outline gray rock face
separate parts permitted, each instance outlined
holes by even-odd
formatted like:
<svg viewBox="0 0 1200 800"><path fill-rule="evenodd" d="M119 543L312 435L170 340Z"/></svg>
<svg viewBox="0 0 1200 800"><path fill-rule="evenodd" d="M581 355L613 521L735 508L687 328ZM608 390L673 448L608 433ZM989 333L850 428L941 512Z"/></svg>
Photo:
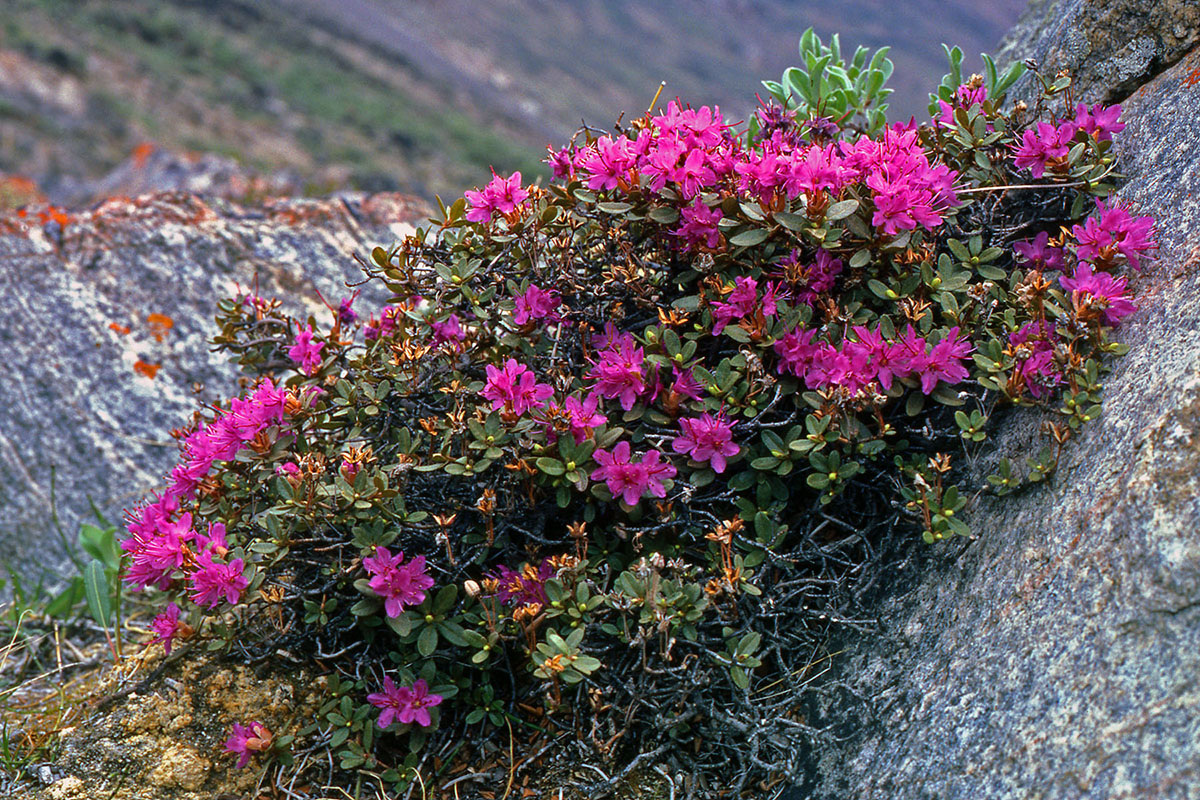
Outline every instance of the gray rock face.
<svg viewBox="0 0 1200 800"><path fill-rule="evenodd" d="M63 565L66 553L52 523L51 484L63 530L72 541L79 522L90 516L89 500L116 523L122 511L156 488L178 455L168 430L188 423L199 399L211 403L236 393L235 370L222 356L208 351L218 299L257 284L260 295L290 298L294 310L314 314L323 325L332 320L314 289L335 305L350 292L344 282L363 278L352 254L397 241L428 215L425 206L398 194L323 200L268 201L252 208L181 193L108 201L67 221L43 221L34 214L0 216L0 286L5 298L5 316L0 322L0 357L10 372L0 391L0 560L28 578ZM386 295L380 287L360 298L357 308L370 312ZM169 318L174 325L165 331L147 319L151 313Z"/></svg>
<svg viewBox="0 0 1200 800"><path fill-rule="evenodd" d="M1006 39L998 55L998 62L1031 58L1037 61L1044 74L1051 75L1068 68L1074 79L1075 89L1092 102L1116 103L1154 76L1177 62L1200 41L1200 4L1192 0L1031 0L1030 6ZM1031 99L1036 90L1030 75L1017 84L1012 93L1015 99Z"/></svg>
<svg viewBox="0 0 1200 800"><path fill-rule="evenodd" d="M835 703L828 718L846 721L847 741L820 761L814 797L898 798L1192 798L1200 796L1200 448L1200 135L1194 123L1200 116L1200 6L1193 2L1122 3L1105 0L1064 0L1036 5L1010 45L1010 53L1078 67L1086 101L1122 100L1128 127L1119 139L1122 171L1130 178L1119 197L1159 219L1160 258L1134 280L1140 311L1123 325L1119 337L1133 348L1106 381L1104 417L1067 445L1060 471L1051 485L985 505L972 516L978 539L959 550L918 552L896 571L876 608L877 630L847 637L839 674L871 707L865 716L857 700ZM1148 24L1155 26L1155 54L1131 76L1171 60L1177 62L1125 98L1106 87L1120 53L1128 53ZM1020 416L1002 448L1015 455L1036 422Z"/></svg>

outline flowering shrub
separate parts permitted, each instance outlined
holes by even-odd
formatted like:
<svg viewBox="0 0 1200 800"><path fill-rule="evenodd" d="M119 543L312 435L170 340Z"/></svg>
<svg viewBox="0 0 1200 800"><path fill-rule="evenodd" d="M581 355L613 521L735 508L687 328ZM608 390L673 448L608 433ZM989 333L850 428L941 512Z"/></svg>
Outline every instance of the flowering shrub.
<svg viewBox="0 0 1200 800"><path fill-rule="evenodd" d="M807 724L801 697L827 626L850 611L895 531L914 529L929 543L970 532L963 517L982 491L1003 495L1052 474L1059 446L1097 413L1104 354L1123 352L1110 334L1134 308L1126 276L1153 246L1150 220L1107 200L1119 110L1064 106L1064 82L1049 83L1037 108L1004 113L993 75L951 91L932 124L845 125L766 106L748 131L736 128L715 108L670 104L604 136L585 131L548 158L557 178L544 187L497 175L392 250L375 249L367 270L394 298L363 321L348 298L325 321L290 319L275 302L251 295L222 302L217 342L259 382L181 434L182 458L161 495L129 515L125 580L164 596L155 639L169 646L186 636L251 657L283 653L330 670L330 702L302 736L339 754L325 780L363 768L399 790L444 784L467 768L500 757L529 765L561 736L577 739L597 763L597 791L666 757L689 775L695 796L739 796L792 777L820 732ZM985 482L967 466L993 448L988 435L1005 408L1045 408L1052 445L1017 469L1006 459ZM272 746L269 732L238 723L226 746L242 763Z"/></svg>

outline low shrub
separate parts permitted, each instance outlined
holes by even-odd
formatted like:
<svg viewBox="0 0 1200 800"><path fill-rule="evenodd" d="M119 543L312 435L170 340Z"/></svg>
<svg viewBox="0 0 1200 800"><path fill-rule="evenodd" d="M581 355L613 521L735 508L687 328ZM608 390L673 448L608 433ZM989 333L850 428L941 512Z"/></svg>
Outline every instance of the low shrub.
<svg viewBox="0 0 1200 800"><path fill-rule="evenodd" d="M394 300L363 319L349 297L324 320L290 318L276 301L251 294L221 302L216 340L258 384L177 434L183 455L161 495L130 513L123 578L171 603L155 622L156 641L169 646L183 636L246 659L289 658L329 670L330 697L321 714L295 742L278 743L257 719L239 722L226 747L244 765L331 749L324 781L367 775L400 793L451 787L484 795L558 752L592 763L590 792L601 793L635 770L681 770L691 797L741 796L795 777L823 732L809 724L803 696L824 669L822 643L874 580L883 547L909 529L931 543L971 534L965 519L981 493L1006 494L1052 474L1059 447L1099 412L1104 356L1123 352L1110 333L1133 308L1125 276L1153 246L1150 221L1109 200L1120 109L1071 105L1068 79L1046 80L1037 106L1004 110L1003 91L1022 70L960 80L937 96L932 123L883 123L887 58L851 59L807 34L804 66L788 71L748 127L731 126L716 108L671 104L606 133L586 129L548 158L556 178L542 187L503 175L451 204L428 227L363 262L368 279L385 283ZM970 470L1006 407L1045 408L1050 445L1016 469L1007 458L985 484Z"/></svg>

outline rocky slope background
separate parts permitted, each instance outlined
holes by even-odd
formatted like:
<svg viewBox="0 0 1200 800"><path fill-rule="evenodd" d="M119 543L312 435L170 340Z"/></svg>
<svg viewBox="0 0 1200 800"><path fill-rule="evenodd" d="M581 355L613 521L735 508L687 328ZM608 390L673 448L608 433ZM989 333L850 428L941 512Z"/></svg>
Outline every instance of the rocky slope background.
<svg viewBox="0 0 1200 800"><path fill-rule="evenodd" d="M761 78L776 78L796 60L798 34L811 24L824 36L841 31L845 45L895 46L894 109L904 116L923 112L928 89L947 69L940 42L959 43L971 59L991 48L1024 6L1024 0L997 0L984 4L907 0L904 26L894 25L875 0L826 3L819 0L582 0L570 3L518 0L134 0L78 3L73 0L9 0L0 21L0 170L33 179L54 203L80 205L108 196L89 185L125 161L139 144L150 141L165 149L229 155L264 173L283 172L302 189L318 194L337 186L452 197L486 178L489 168L537 173L547 144L563 142L584 121L606 129L620 111L634 116L646 108L662 80L668 97L722 106L729 118L740 118L752 111Z"/></svg>

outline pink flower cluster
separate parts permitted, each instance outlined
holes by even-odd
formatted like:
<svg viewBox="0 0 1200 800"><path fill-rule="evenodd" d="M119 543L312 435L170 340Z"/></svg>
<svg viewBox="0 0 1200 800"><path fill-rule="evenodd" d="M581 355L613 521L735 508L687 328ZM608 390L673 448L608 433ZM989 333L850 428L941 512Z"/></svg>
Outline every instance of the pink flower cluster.
<svg viewBox="0 0 1200 800"><path fill-rule="evenodd" d="M236 604L248 586L243 559L237 558L225 563L213 559L222 557L228 550L223 523L209 524L207 536L192 529L192 513L185 513L173 520L174 513L178 510L177 500L171 495L166 495L157 502L146 506L127 526L131 536L121 543L121 547L130 554L130 563L124 578L140 590L151 584L162 590L170 587L179 572L183 572L191 587L191 599L198 605L214 608L224 598L229 604ZM164 636L168 626L174 622L169 615L160 621L160 636Z"/></svg>
<svg viewBox="0 0 1200 800"><path fill-rule="evenodd" d="M180 498L190 499L200 482L209 472L215 462L231 460L259 434L271 426L282 424L287 393L282 387L277 387L266 378L248 398L232 398L229 411L187 437L184 443L184 459L171 473L172 482L168 492Z"/></svg>
<svg viewBox="0 0 1200 800"><path fill-rule="evenodd" d="M1119 206L1108 206L1102 199L1096 199L1096 205L1099 216L1088 217L1082 225L1074 225L1071 231L1077 242L1076 255L1081 261L1090 262L1100 268L1111 268L1118 254L1124 257L1134 269L1140 269L1140 256L1156 247L1153 235L1153 218L1149 216L1133 217L1128 210Z"/></svg>
<svg viewBox="0 0 1200 800"><path fill-rule="evenodd" d="M1029 169L1034 178L1042 178L1048 168L1052 170L1064 163L1077 130L1076 124L1071 120L1057 125L1045 122L1038 122L1035 129L1029 129L1023 132L1021 142L1014 152L1014 164L1017 169Z"/></svg>
<svg viewBox="0 0 1200 800"><path fill-rule="evenodd" d="M561 407L554 405L552 409L566 416L571 434L577 444L586 440L592 433L594 429L607 422L607 417L599 411L599 397L596 392L592 392L582 399L575 396L568 396ZM547 419L546 432L550 442L556 441L557 437L552 424Z"/></svg>
<svg viewBox="0 0 1200 800"><path fill-rule="evenodd" d="M1115 327L1122 319L1136 311L1136 307L1131 301L1127 292L1127 279L1123 277L1115 277L1107 272L1099 271L1094 272L1091 266L1085 263L1077 266L1073 275L1069 277L1064 275L1060 279L1060 284L1071 293L1072 302L1078 313L1086 306L1101 309L1104 324Z"/></svg>
<svg viewBox="0 0 1200 800"><path fill-rule="evenodd" d="M705 106L699 109L684 108L672 101L665 113L652 118L651 125L642 129L635 140L622 136L602 136L592 144L575 152L571 162L574 170L592 190L628 189L638 184L638 174L647 177L651 190L657 192L669 184L685 199L690 199L717 183L719 177L730 174L732 164L730 157L734 144L719 109Z"/></svg>
<svg viewBox="0 0 1200 800"><path fill-rule="evenodd" d="M777 314L781 290L778 283L767 283L761 301L758 295L758 282L753 278L738 276L735 280L735 287L725 301L715 301L711 303L714 323L713 334L718 336L730 323L761 311L764 318L772 318Z"/></svg>
<svg viewBox="0 0 1200 800"><path fill-rule="evenodd" d="M312 326L305 326L300 328L295 337L293 345L288 352L289 358L301 368L305 375L313 375L321 366L321 352L326 343L314 340L314 332Z"/></svg>
<svg viewBox="0 0 1200 800"><path fill-rule="evenodd" d="M614 497L618 497L628 506L635 506L647 491L654 497L665 497L664 481L676 476L676 468L668 462L662 461L659 450L650 450L643 455L640 462L631 461L631 449L628 442L622 441L616 444L610 453L603 449L596 449L592 456L599 466L590 477L595 481L603 480Z"/></svg>
<svg viewBox="0 0 1200 800"><path fill-rule="evenodd" d="M230 603L236 603L248 584L243 574L245 566L240 558L225 564L213 559L223 557L228 550L225 527L220 523L209 524L206 534L193 530L191 513L180 514L180 502L194 497L197 488L216 462L231 460L257 436L271 426L283 424L286 392L265 379L249 398L232 398L229 410L184 439L184 459L171 471L169 488L155 501L130 514L127 530L130 535L120 545L131 557L124 579L140 589L153 584L162 590L169 587L179 571L187 572L195 602L213 607L224 597Z"/></svg>
<svg viewBox="0 0 1200 800"><path fill-rule="evenodd" d="M1049 232L1042 231L1031 241L1022 241L1014 243L1014 250L1020 260L1034 268L1042 270L1063 270L1063 250L1059 247L1049 246Z"/></svg>
<svg viewBox="0 0 1200 800"><path fill-rule="evenodd" d="M537 383L535 374L527 367L510 358L502 369L489 364L486 368L487 382L480 396L492 401L494 410L503 410L507 413L519 416L531 410L546 407L543 401L553 395L553 387L547 384Z"/></svg>
<svg viewBox="0 0 1200 800"><path fill-rule="evenodd" d="M597 356L590 376L596 381L595 389L603 398L618 399L623 410L630 410L638 398L647 392L648 387L644 366L645 353L642 347L638 346L632 335L626 332L619 332L610 323L599 340Z"/></svg>
<svg viewBox="0 0 1200 800"><path fill-rule="evenodd" d="M779 358L778 369L802 379L811 390L835 386L858 392L877 382L885 391L891 389L894 379L916 377L924 394L930 394L940 381L952 385L967 378L969 374L963 362L974 348L957 327L951 328L943 338L932 346L910 326L898 340L888 342L878 331L855 325L853 331L857 340L845 340L838 347L823 340L814 341L816 330L795 329L776 342L774 348Z"/></svg>
<svg viewBox="0 0 1200 800"><path fill-rule="evenodd" d="M451 313L445 320L432 322L431 326L434 336L434 341L438 344L451 344L456 345L466 339L466 333L457 314Z"/></svg>
<svg viewBox="0 0 1200 800"><path fill-rule="evenodd" d="M497 572L490 576L497 581L496 595L502 603L515 606L530 605L545 606L549 602L545 588L545 582L555 575L549 559L543 559L539 566L535 568L531 565L527 565L518 571L503 565L499 566Z"/></svg>
<svg viewBox="0 0 1200 800"><path fill-rule="evenodd" d="M1098 104L1093 105L1090 109L1084 104L1078 104L1076 110L1075 125L1081 130L1100 141L1110 141L1114 133L1119 133L1127 126L1119 120L1122 110L1120 105L1105 107Z"/></svg>
<svg viewBox="0 0 1200 800"><path fill-rule="evenodd" d="M832 290L835 285L837 277L843 270L843 260L832 257L825 249L818 249L812 263L803 267L800 280L804 283L795 291L795 299L810 306L815 303L819 296ZM780 266L799 263L800 251L794 249L792 253Z"/></svg>
<svg viewBox="0 0 1200 800"><path fill-rule="evenodd" d="M871 189L875 210L874 224L889 235L921 226L931 229L940 225L945 211L959 203L952 187L956 173L943 165L931 165L914 129L889 128L878 141L863 137L852 143L807 144L779 129L752 147L745 147L715 108L689 109L672 102L665 113L651 118L635 138L604 136L570 156L564 151L550 156L557 174L576 174L593 190L630 191L644 180L653 193L669 188L683 199L680 223L674 232L687 247L717 248L720 243L720 210L701 201L700 194L727 185L771 208L780 199L825 191L835 195L851 184L864 183Z"/></svg>
<svg viewBox="0 0 1200 800"><path fill-rule="evenodd" d="M465 216L470 222L490 223L497 212L503 215L509 215L529 197L529 191L521 186L522 178L519 170L506 179L494 174L492 180L481 190L469 190L464 194L470 206Z"/></svg>
<svg viewBox="0 0 1200 800"><path fill-rule="evenodd" d="M1050 396L1054 388L1062 382L1062 374L1054 358L1055 326L1053 322L1045 323L1030 322L1009 336L1009 343L1017 353L1016 371L1023 378L1026 388L1034 399L1043 399Z"/></svg>
<svg viewBox="0 0 1200 800"><path fill-rule="evenodd" d="M239 758L236 767L240 769L247 766L252 753L257 752L263 752L269 749L273 738L272 734L261 722L251 722L247 727L235 722L231 734L225 743L225 752L237 754Z"/></svg>
<svg viewBox="0 0 1200 800"><path fill-rule="evenodd" d="M441 704L444 700L443 696L430 693L427 682L423 679L417 679L411 687L397 687L390 677L385 676L382 692L368 694L367 699L370 704L382 710L376 724L381 729L386 729L396 720L403 724L414 723L420 727L430 727L433 723L428 709Z"/></svg>
<svg viewBox="0 0 1200 800"><path fill-rule="evenodd" d="M692 460L703 463L707 462L716 473L723 473L727 465L727 459L737 455L741 449L732 439L731 424L722 417L714 417L706 412L698 418L678 420L683 433L672 441L672 448L676 453L689 455Z"/></svg>
<svg viewBox="0 0 1200 800"><path fill-rule="evenodd" d="M385 611L388 617L397 617L408 606L414 606L424 602L427 590L434 586L434 581L427 571L425 557L418 555L405 562L403 552L399 552L393 557L385 547L380 546L375 549L375 555L363 558L362 563L368 575L370 588L384 599Z"/></svg>
<svg viewBox="0 0 1200 800"><path fill-rule="evenodd" d="M958 174L941 164L931 164L920 143L918 131L897 126L885 130L880 141L864 137L851 144L841 144L845 156L843 167L853 173L872 190L875 209L872 224L886 235L894 235L903 230L913 230L919 226L929 230L939 227L947 210L960 204L952 185Z"/></svg>
<svg viewBox="0 0 1200 800"><path fill-rule="evenodd" d="M935 123L943 127L953 127L957 124L955 117L956 111L961 108L969 110L972 106L983 103L987 98L986 86L982 85L973 88L968 84L961 84L955 92L951 103L938 98L937 103L941 112L935 119Z"/></svg>
<svg viewBox="0 0 1200 800"><path fill-rule="evenodd" d="M179 619L181 611L180 607L172 601L167 607L165 611L157 615L151 622L151 630L155 635L149 644L162 643L166 655L170 655L174 641L180 632L180 624Z"/></svg>
<svg viewBox="0 0 1200 800"><path fill-rule="evenodd" d="M1078 132L1082 131L1098 141L1112 140L1112 134L1123 130L1125 125L1119 121L1121 106L1103 107L1097 104L1089 108L1080 103L1077 107L1075 118L1055 124L1040 122L1022 133L1021 142L1014 152L1014 163L1017 169L1029 168L1034 178L1042 178L1048 168L1052 170L1063 163Z"/></svg>
<svg viewBox="0 0 1200 800"><path fill-rule="evenodd" d="M534 284L530 285L523 294L516 296L513 322L519 326L523 326L532 321L545 320L549 322L557 322L562 319L556 312L561 302L558 292L551 290L547 292Z"/></svg>

